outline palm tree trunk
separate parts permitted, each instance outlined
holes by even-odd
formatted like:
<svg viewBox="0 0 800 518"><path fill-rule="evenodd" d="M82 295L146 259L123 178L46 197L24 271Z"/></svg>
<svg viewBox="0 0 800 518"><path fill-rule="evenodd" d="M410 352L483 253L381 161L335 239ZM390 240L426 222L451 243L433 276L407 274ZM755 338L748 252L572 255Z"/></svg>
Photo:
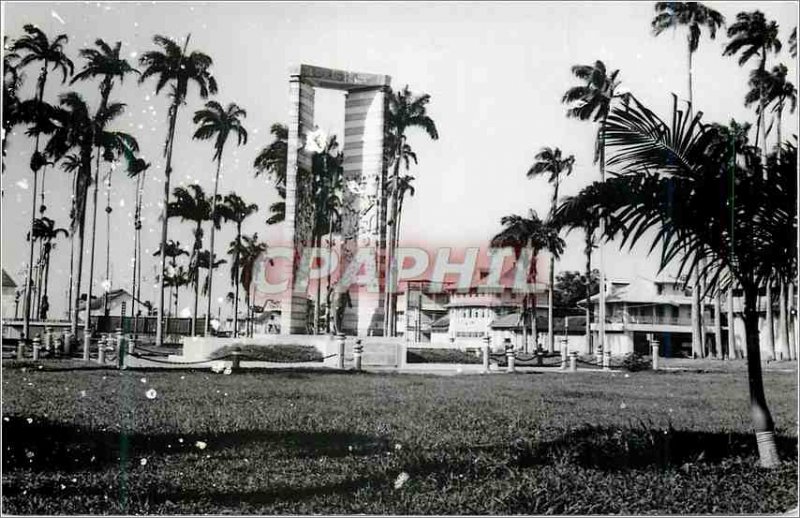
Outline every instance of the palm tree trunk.
<svg viewBox="0 0 800 518"><path fill-rule="evenodd" d="M731 286L728 291L728 307L727 311L728 317L728 359L732 360L737 358L735 347L735 335L734 302L733 287Z"/></svg>
<svg viewBox="0 0 800 518"><path fill-rule="evenodd" d="M38 172L34 170L32 205L32 209L29 229L29 249L24 301L23 312L23 329L22 338L27 340L30 339L30 334L29 327L31 307L31 295L33 280L34 230L34 222L36 218L36 199L38 180L37 182ZM38 154L39 139L37 134L36 143L36 151Z"/></svg>
<svg viewBox="0 0 800 518"><path fill-rule="evenodd" d="M45 271L43 289L43 301L47 301L49 307L48 287L49 283L50 258L52 249L52 246L49 242L46 250L45 263Z"/></svg>
<svg viewBox="0 0 800 518"><path fill-rule="evenodd" d="M237 244L235 258L235 274L234 281L235 287L234 310L234 329L233 336L238 338L238 318L239 296L239 266L241 242L241 223L237 223L237 235L236 240Z"/></svg>
<svg viewBox="0 0 800 518"><path fill-rule="evenodd" d="M554 275L555 262L555 258L551 250L550 255L550 262L548 300L548 352L553 354L554 350L555 333L553 315L554 295L555 273ZM556 176L552 202L551 203L551 218L554 217L558 196L559 181L558 176Z"/></svg>
<svg viewBox="0 0 800 518"><path fill-rule="evenodd" d="M775 358L775 341L772 303L773 302L771 281L767 281L766 286L766 319L767 333L766 337L767 341L767 350L773 359ZM761 141L762 163L766 165L766 161L768 150L766 141L765 124L765 95L763 89L763 80L760 85L761 90L759 98L760 115L759 118L759 130L761 134ZM763 78L766 66L766 48L761 48L761 56L760 69ZM766 166L763 170L764 179L766 180L768 176Z"/></svg>
<svg viewBox="0 0 800 518"><path fill-rule="evenodd" d="M402 153L402 148L404 137L400 131L398 131L399 136L395 156L395 161L393 173L393 183L391 219L392 227L388 245L386 264L385 315L385 329L384 334L390 336L394 336L395 313L394 294L395 273L394 262L394 257L396 244L395 240L397 224L396 218L398 210L399 195L398 190L400 165Z"/></svg>
<svg viewBox="0 0 800 518"><path fill-rule="evenodd" d="M788 301L786 288L786 284L782 281L779 282L779 309L778 330L779 334L778 347L778 359L787 360L791 358L791 354L789 344L789 340L787 324L787 309Z"/></svg>
<svg viewBox="0 0 800 518"><path fill-rule="evenodd" d="M321 298L321 277L316 280L316 293L314 309L314 315L313 332L315 335L319 334L319 322L320 318ZM317 251L321 249L321 235L317 235L314 241L314 245Z"/></svg>
<svg viewBox="0 0 800 518"><path fill-rule="evenodd" d="M724 357L724 350L722 337L721 316L722 311L721 308L721 294L717 291L714 300L714 314L715 318L714 322L715 342L717 360L718 359L722 360Z"/></svg>
<svg viewBox="0 0 800 518"><path fill-rule="evenodd" d="M205 336L209 336L210 332L210 327L212 292L212 287L214 264L215 223L219 176L221 168L221 149L217 164L217 168L215 178L215 183L212 201L212 209L211 213L212 221L210 235L209 260L208 288L207 295L207 308L205 324Z"/></svg>
<svg viewBox="0 0 800 518"><path fill-rule="evenodd" d="M30 340L30 331L29 327L31 303L31 289L33 269L33 232L34 222L36 218L36 198L38 182L38 170L34 170L32 201L32 208L30 225L29 252L25 290L25 294L23 314L23 327L22 338L26 340ZM38 82L38 102L40 106L43 100L43 96L47 75L47 68L48 62L45 60L41 70ZM35 155L39 154L40 135L37 133L35 140Z"/></svg>
<svg viewBox="0 0 800 518"><path fill-rule="evenodd" d="M774 423L765 398L762 375L760 355L757 302L757 286L745 286L745 292L744 315L748 356L747 360L751 410L751 417L756 436L761 466L765 468L772 468L777 467L780 461L777 452L774 435Z"/></svg>
<svg viewBox="0 0 800 518"><path fill-rule="evenodd" d="M703 358L704 346L702 342L701 320L700 311L700 286L699 275L696 271L693 275L693 282L691 308L692 345L692 355L694 359Z"/></svg>
<svg viewBox="0 0 800 518"><path fill-rule="evenodd" d="M71 333L73 338L77 340L78 319L79 308L78 310L78 302L80 301L83 263L84 257L85 227L85 199L84 206L82 211L84 215L78 223L78 248L77 246L78 261L75 278L74 301L72 308Z"/></svg>
<svg viewBox="0 0 800 518"><path fill-rule="evenodd" d="M527 351L528 347L528 331L526 315L527 315L527 294L522 298L521 307L521 311L520 320L522 324L523 338L523 350Z"/></svg>
<svg viewBox="0 0 800 518"><path fill-rule="evenodd" d="M91 305L93 286L94 260L95 254L97 218L97 201L99 177L100 151L98 146L94 179L93 198L92 237L91 242L89 273L87 295L85 309L84 336L84 347L89 347L90 343L90 327Z"/></svg>
<svg viewBox="0 0 800 518"><path fill-rule="evenodd" d="M72 306L72 296L73 286L72 288L74 273L74 231L70 228L70 262L68 282L68 299L67 318L70 318L71 314Z"/></svg>
<svg viewBox="0 0 800 518"><path fill-rule="evenodd" d="M175 129L179 103L179 99L176 98L170 108L165 171L164 192L163 205L161 215L162 222L161 235L161 250L166 250L168 227L167 207L169 202L170 188L170 180L172 169L172 154L173 150ZM160 259L159 292L157 310L157 316L155 345L160 347L163 343L163 322L162 322L164 311L164 273L166 257L162 252Z"/></svg>
<svg viewBox="0 0 800 518"><path fill-rule="evenodd" d="M586 321L585 325L586 345L586 350L587 354L592 354L593 350L592 345L591 322L592 316L592 310L590 301L591 291L591 261L592 239L592 234L589 228L585 229L586 237L586 245L585 249L586 259L586 265L585 298L586 302L585 315Z"/></svg>
<svg viewBox="0 0 800 518"><path fill-rule="evenodd" d="M108 292L110 288L110 219L112 210L110 206L111 186L111 176L113 169L109 169L109 176L107 186L106 223L106 228L107 232L106 239L106 267L105 278L107 283L109 283L108 287L105 291L103 305L104 316L108 316Z"/></svg>
<svg viewBox="0 0 800 518"><path fill-rule="evenodd" d="M787 323L787 330L789 337L789 342L790 360L797 360L797 348L795 328L794 322L796 321L797 317L793 315L792 311L795 307L794 285L793 282L788 282L788 301L787 310L788 314Z"/></svg>
<svg viewBox="0 0 800 518"><path fill-rule="evenodd" d="M134 235L132 285L132 293L133 299L131 305L131 316L133 324L133 335L136 336L136 319L138 303L137 288L137 268L139 241L139 220L140 216L139 211L139 195L141 179L141 174L138 174L136 180L134 216Z"/></svg>
<svg viewBox="0 0 800 518"><path fill-rule="evenodd" d="M199 255L202 250L202 243L200 235L202 222L198 220L196 223L197 225L195 231L194 256L193 255L194 263L194 296L195 294L194 303L194 307L192 315L192 324L191 336L196 336L196 325L198 308L199 294Z"/></svg>
<svg viewBox="0 0 800 518"><path fill-rule="evenodd" d="M606 282L604 266L604 246L602 237L605 236L605 222L604 218L600 218L599 225L599 230L601 238L598 244L598 251L599 253L598 262L600 274L599 283L599 306L598 349L602 354L605 354L606 342L605 328L606 322L606 297L605 288ZM605 139L604 132L606 123L606 119L604 116L600 130L600 170L601 182L605 181Z"/></svg>

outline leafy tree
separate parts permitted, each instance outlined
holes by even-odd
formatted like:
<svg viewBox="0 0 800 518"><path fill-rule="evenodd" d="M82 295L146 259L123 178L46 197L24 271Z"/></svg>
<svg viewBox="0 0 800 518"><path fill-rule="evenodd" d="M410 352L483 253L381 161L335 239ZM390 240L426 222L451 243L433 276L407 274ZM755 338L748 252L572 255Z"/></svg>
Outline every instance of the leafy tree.
<svg viewBox="0 0 800 518"><path fill-rule="evenodd" d="M562 158L562 151L558 148L543 147L535 156L536 160L527 173L528 178L532 178L547 175L549 183L553 184L553 195L551 206L550 218L552 219L557 206L559 185L562 175L567 178L572 172L575 160L573 155ZM555 257L551 255L550 262L548 301L548 352L552 353L554 349L555 332L553 325L553 311L554 301L553 294L555 270Z"/></svg>
<svg viewBox="0 0 800 518"><path fill-rule="evenodd" d="M162 216L161 246L166 246L168 225L167 208L170 194L170 181L172 170L172 158L178 110L185 102L190 81L197 85L201 99L206 99L209 94L217 94L217 83L210 71L213 61L208 55L197 51L187 52L190 35L187 36L183 49L171 39L157 34L153 41L161 50L145 52L140 59L140 66L145 67L139 79L140 84L153 75L157 77L155 92L157 95L167 84L171 85L170 95L171 100L168 116L168 129L164 152L166 160ZM163 323L164 275L159 282L159 297L157 311L156 345L163 344ZM161 257L160 271L164 271L165 257Z"/></svg>
<svg viewBox="0 0 800 518"><path fill-rule="evenodd" d="M608 240L621 236L621 246L634 246L651 228L656 230L650 251L661 245L660 262L662 270L675 259L680 259L679 273L702 268L701 275L711 279L708 289L725 289L735 281L744 291L744 313L751 411L762 467L775 467L779 462L774 440L774 423L765 399L761 368L757 300L759 287L770 281L792 279L797 272L796 243L797 222L795 218L797 179L794 161L780 162L773 154L765 165L749 146L739 147L732 140L727 147L719 145L724 138L713 125L702 125L700 113L689 119L675 105L670 123L665 122L634 98L625 109L615 108L608 120L607 140L611 153L609 165L617 168L615 177L604 183L594 183L577 195L583 205L593 207L609 224L601 237ZM784 145L784 154L796 161L796 146ZM767 181L762 170L766 165L771 177Z"/></svg>
<svg viewBox="0 0 800 518"><path fill-rule="evenodd" d="M222 157L225 145L230 135L234 134L237 138L237 142L239 146L246 144L248 135L240 120L246 117L246 111L232 102L225 108L215 101L208 101L204 109L196 111L193 120L198 126L193 136L194 139L203 140L215 139L213 159L217 162L211 211L212 215L216 214L217 206L219 179L222 163ZM207 337L210 330L212 287L213 275L209 274L207 289L208 291L205 333ZM215 226L211 226L209 251L211 255L209 261L214 264Z"/></svg>
<svg viewBox="0 0 800 518"><path fill-rule="evenodd" d="M47 306L50 264L51 251L56 245L52 242L57 239L59 235L68 236L67 229L55 227L55 220L53 220L44 216L35 220L33 231L33 239L40 241L43 245L39 260L40 268L40 273L43 277L43 281L41 293L41 299L38 305L40 309L39 319L43 320L47 320Z"/></svg>
<svg viewBox="0 0 800 518"><path fill-rule="evenodd" d="M579 302L587 300L587 291L586 286L589 285L589 296L593 295L599 292L599 271L595 269L591 271L591 275L587 278L586 274L576 271L561 271L556 278L555 287L555 307L573 307Z"/></svg>

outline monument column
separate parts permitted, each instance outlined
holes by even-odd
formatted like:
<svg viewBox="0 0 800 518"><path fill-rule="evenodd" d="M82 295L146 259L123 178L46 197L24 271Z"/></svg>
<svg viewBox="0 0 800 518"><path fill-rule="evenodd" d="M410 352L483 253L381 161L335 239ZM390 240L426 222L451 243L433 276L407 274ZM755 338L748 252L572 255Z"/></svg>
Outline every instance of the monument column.
<svg viewBox="0 0 800 518"><path fill-rule="evenodd" d="M285 210L282 245L293 247L293 259L290 264L286 263L286 273L281 277L288 279L291 292L285 293L281 300L281 333L292 334L307 334L307 298L305 293L295 293L293 288L295 284L299 260L310 236L313 223L313 203L310 197L309 183L305 177L310 176L311 164L311 156L304 149L306 135L313 130L314 120L314 87L303 82L299 71L290 75L290 106L288 130Z"/></svg>
<svg viewBox="0 0 800 518"><path fill-rule="evenodd" d="M370 251L377 277L371 285L351 288L352 306L345 312L343 326L344 331L362 336L384 334L383 323L384 305L383 280L385 272L383 257L385 245L385 194L386 168L384 157L384 140L387 87L372 87L347 91L345 102L345 125L343 175L344 185L344 202L342 267L346 269L359 249Z"/></svg>

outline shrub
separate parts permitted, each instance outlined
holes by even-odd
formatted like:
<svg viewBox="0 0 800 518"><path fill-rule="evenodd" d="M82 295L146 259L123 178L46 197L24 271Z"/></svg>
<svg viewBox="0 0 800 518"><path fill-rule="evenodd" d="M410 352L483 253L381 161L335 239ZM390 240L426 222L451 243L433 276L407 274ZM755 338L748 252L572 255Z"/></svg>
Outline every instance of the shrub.
<svg viewBox="0 0 800 518"><path fill-rule="evenodd" d="M472 364L481 364L482 358L473 352L458 350L460 349L436 349L414 348L409 348L407 352L407 363L449 363Z"/></svg>
<svg viewBox="0 0 800 518"><path fill-rule="evenodd" d="M211 359L218 359L229 355L235 351L239 351L243 355L243 360L275 362L319 362L323 361L323 357L319 350L313 346L293 345L286 345L282 344L272 345L242 344L233 344L221 348L215 351L211 354Z"/></svg>
<svg viewBox="0 0 800 518"><path fill-rule="evenodd" d="M650 358L634 352L626 354L623 358L621 368L628 371L633 372L647 370L651 369L652 366Z"/></svg>

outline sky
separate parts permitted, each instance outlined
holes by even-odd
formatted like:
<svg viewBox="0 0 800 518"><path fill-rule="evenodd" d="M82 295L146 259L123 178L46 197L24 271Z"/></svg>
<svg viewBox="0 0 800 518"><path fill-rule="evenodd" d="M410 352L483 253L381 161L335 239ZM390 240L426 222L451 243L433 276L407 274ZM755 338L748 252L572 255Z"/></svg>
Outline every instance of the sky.
<svg viewBox="0 0 800 518"><path fill-rule="evenodd" d="M483 245L501 229L500 217L534 209L543 217L549 209L552 187L542 178L531 180L525 174L542 146L558 147L577 158L574 173L563 182L560 195L572 195L600 176L592 160L596 126L566 117L561 95L577 83L569 67L601 60L611 69L619 69L622 84L664 119L671 112L672 94L687 98L686 32L682 29L652 36L653 2L494 2L362 3L349 2L235 3L157 2L2 3L3 34L13 39L21 34L23 24L34 23L51 37L63 33L70 37L65 50L80 70L79 49L92 46L95 39L122 43L122 53L135 65L141 53L155 48L151 38L158 33L182 41L191 33L190 49L210 54L220 92L213 98L224 105L233 101L247 110L248 144L237 148L231 140L224 153L220 193L235 192L261 209L244 223L244 233L256 232L268 242L280 239L280 228L265 225L269 205L278 199L270 181L254 177L253 158L270 141L269 125L287 121L289 108L288 70L299 63L392 76L392 86L430 94L429 115L435 120L440 138L433 142L422 131L412 130L407 136L420 161L411 167L417 194L404 202L401 240L433 247ZM165 91L155 96L153 79L140 85L132 77L114 88L111 99L128 104L113 129L130 132L138 139L145 158L152 163L145 188L143 297L155 301L155 252L160 238L159 207L163 190L164 161L162 155L169 101ZM751 62L741 68L735 58L721 56L727 38L723 29L713 41L704 33L694 60L694 102L706 122L754 121L755 117L743 104ZM2 266L21 285L27 259L26 235L31 211L32 176L28 164L34 143L19 126L9 136L8 155L2 177ZM126 177L121 166L111 175L110 286L131 290L134 182ZM174 186L199 182L208 192L213 189L212 143L192 140L192 114L204 104L193 86L178 116L172 182ZM654 276L659 265L643 246L621 252L613 242L603 252L608 277ZM732 23L737 12L758 9L780 24L780 38L785 42L798 21L796 2L708 2ZM50 167L45 176L46 215L66 228L70 202L70 175ZM61 239L52 255L50 293L52 316L65 312L69 261L69 240ZM317 91L315 117L318 126L342 137L343 99L341 92ZM98 81L61 85L57 75L50 75L44 98L51 103L68 90L78 91L93 107L99 101ZM105 277L106 191L100 186L94 293ZM567 249L556 270L583 270L583 237L578 230L566 236ZM190 224L171 219L169 238L191 244ZM786 49L769 60L768 67L783 62L798 85L796 64ZM215 275L215 299L229 290L227 266ZM28 68L21 96L32 97L37 70ZM784 134L797 133L797 114L785 117ZM235 237L232 225L226 225L216 241L227 244ZM180 307L189 307L188 289L181 297Z"/></svg>

